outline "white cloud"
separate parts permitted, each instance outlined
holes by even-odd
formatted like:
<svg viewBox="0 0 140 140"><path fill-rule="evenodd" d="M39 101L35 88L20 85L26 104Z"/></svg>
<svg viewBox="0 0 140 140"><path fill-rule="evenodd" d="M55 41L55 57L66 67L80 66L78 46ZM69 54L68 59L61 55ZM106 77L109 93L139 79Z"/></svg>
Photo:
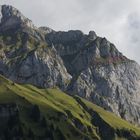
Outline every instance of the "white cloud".
<svg viewBox="0 0 140 140"><path fill-rule="evenodd" d="M95 30L99 36L104 36L107 38L117 46L117 48L130 58L135 60L140 63L140 57L138 52L140 52L140 41L139 37L140 29L140 10L139 6L140 4L140 0L0 0L0 4L9 4L14 6L20 10L23 14L32 20L38 26L48 26L56 30L60 30L79 29L87 33L90 30Z"/></svg>

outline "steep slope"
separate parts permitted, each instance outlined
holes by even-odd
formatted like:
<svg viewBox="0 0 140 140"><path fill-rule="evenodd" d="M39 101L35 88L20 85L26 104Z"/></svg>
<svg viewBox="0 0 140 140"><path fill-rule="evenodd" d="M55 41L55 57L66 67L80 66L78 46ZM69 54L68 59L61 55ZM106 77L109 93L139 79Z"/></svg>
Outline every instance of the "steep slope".
<svg viewBox="0 0 140 140"><path fill-rule="evenodd" d="M46 139L63 140L63 139L68 140L78 140L76 139L85 140L112 140L117 139L115 140L121 139L136 140L140 139L140 129L119 118L114 115L95 105L77 96L73 97L67 95L58 89L40 89L30 85L20 85L12 82L8 80L1 76L0 77L0 118L2 121L0 131L0 138L3 140L11 138L11 140L15 138L22 139L29 139L42 140Z"/></svg>

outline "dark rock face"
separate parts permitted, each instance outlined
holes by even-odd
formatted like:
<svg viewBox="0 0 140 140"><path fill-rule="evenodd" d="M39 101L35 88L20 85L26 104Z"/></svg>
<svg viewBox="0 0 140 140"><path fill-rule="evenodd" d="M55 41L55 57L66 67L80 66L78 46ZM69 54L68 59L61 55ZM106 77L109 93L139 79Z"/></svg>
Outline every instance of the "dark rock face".
<svg viewBox="0 0 140 140"><path fill-rule="evenodd" d="M84 66L86 62L86 66L89 62L87 64L87 61L88 57L84 55L89 55L90 58L90 54L87 53L87 51L91 52L90 48L87 47L89 43L93 41L96 37L97 38L96 34L90 33L87 35L83 34L82 32L77 30L77 31L60 32L56 32L50 33L46 35L46 40L48 44L49 45L53 44L58 53L62 58L67 69L69 73L73 75L78 72L82 70L85 66ZM93 55L93 53L92 53L94 50L91 53L92 57ZM80 58L80 63L79 61Z"/></svg>
<svg viewBox="0 0 140 140"><path fill-rule="evenodd" d="M11 117L14 117L18 115L18 106L14 104L0 104L0 117L1 121L0 126L2 127L6 125L7 125L8 122Z"/></svg>
<svg viewBox="0 0 140 140"><path fill-rule="evenodd" d="M121 54L112 43L111 43L105 38L98 37L94 31L90 31L89 34L85 34L78 30L73 30L66 32L61 31L57 32L47 27L42 27L38 28L34 26L32 22L21 14L18 10L10 6L5 5L0 7L0 69L0 73L16 82L21 83L29 83L41 87L52 87L57 86L71 94L75 94L85 98L97 104L131 122L140 124L140 91L140 69L139 65L135 62L130 60Z"/></svg>

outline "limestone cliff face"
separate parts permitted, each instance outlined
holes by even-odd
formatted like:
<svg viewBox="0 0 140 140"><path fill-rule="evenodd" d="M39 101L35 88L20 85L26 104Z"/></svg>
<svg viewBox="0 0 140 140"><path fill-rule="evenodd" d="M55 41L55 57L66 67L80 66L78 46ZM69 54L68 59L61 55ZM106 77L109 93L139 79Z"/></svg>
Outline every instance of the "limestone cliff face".
<svg viewBox="0 0 140 140"><path fill-rule="evenodd" d="M139 116L140 118L140 97L139 93L140 89L140 70L139 72L140 67L134 62L125 62L127 63L118 64L114 66L115 65L101 65L94 67L89 67L81 72L73 83L71 89L72 93L78 94L79 95L91 101L116 114L129 121L134 123L136 122L140 123Z"/></svg>
<svg viewBox="0 0 140 140"><path fill-rule="evenodd" d="M135 62L126 58L123 54L118 51L116 47L105 38L98 37L94 31L90 31L88 35L78 30L75 31L73 30L66 32L61 31L57 32L47 27L42 27L38 28L34 26L32 22L21 14L18 10L10 6L1 6L0 11L1 9L0 18L1 19L0 26L0 73L4 75L14 81L20 83L29 83L41 87L52 87L57 86L71 94L75 94L85 98L91 101L108 110L113 112L119 116L131 122L140 124L140 66Z"/></svg>
<svg viewBox="0 0 140 140"><path fill-rule="evenodd" d="M10 6L5 6L5 5L1 7L2 13L2 21L0 25L0 70L1 74L2 74L14 81L20 83L28 83L41 87L51 87L58 86L62 88L62 89L66 88L66 87L69 82L71 78L70 74L68 74L66 69L61 58L58 54L53 46L49 47L48 46L44 39L44 32L41 32L41 30L36 28L33 24L30 26L29 24L30 20L26 18L16 9ZM13 22L10 21L12 20Z"/></svg>
<svg viewBox="0 0 140 140"><path fill-rule="evenodd" d="M71 78L71 77L67 72L62 60L57 53L55 49L56 48L50 48L44 43L35 42L35 44L31 44L29 40L31 39L27 39L24 44L18 44L18 42L15 42L16 48L13 49L14 46L11 44L7 46L4 41L1 47L0 56L1 57L0 64L0 70L1 74L2 74L14 81L20 83L27 83L35 85L41 87L51 87L58 86L62 88L62 89L66 87ZM13 38L11 38L11 41L13 41Z"/></svg>
<svg viewBox="0 0 140 140"><path fill-rule="evenodd" d="M46 35L46 39L54 43L55 48L57 49L64 62L66 67L73 77L67 89L70 94L75 94L85 98L112 112L125 119L131 122L140 124L140 119L139 121L140 113L140 91L140 66L135 62L127 58L120 53L113 44L109 42L106 38L102 38L95 36L97 35L93 32L88 35L80 34L76 31L72 31L76 33L74 35L68 36L67 40L61 38L61 41L59 38L63 33L57 37L57 34L61 33L53 33ZM71 44L65 43L69 40L75 40L75 42L72 41ZM77 33L79 35L76 40ZM52 34L55 34L53 39ZM56 42L57 39L57 44Z"/></svg>

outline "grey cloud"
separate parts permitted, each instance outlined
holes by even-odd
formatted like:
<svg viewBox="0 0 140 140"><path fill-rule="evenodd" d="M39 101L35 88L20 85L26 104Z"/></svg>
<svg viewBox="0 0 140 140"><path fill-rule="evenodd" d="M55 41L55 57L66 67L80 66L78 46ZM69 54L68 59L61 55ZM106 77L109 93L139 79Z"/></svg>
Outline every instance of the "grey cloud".
<svg viewBox="0 0 140 140"><path fill-rule="evenodd" d="M123 27L124 32L123 30L124 38L123 45L121 46L126 46L123 48L127 49L125 51L127 52L129 56L130 56L135 60L140 63L140 54L139 56L140 48L140 13L132 13L128 16L127 21L124 28Z"/></svg>

